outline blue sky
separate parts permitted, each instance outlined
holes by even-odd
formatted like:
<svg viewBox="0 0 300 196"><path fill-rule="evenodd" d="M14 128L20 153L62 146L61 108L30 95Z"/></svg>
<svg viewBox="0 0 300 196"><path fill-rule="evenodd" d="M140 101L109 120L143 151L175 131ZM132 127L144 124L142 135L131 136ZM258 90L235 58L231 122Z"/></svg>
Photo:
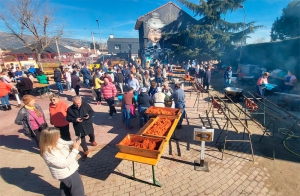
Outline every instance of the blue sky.
<svg viewBox="0 0 300 196"><path fill-rule="evenodd" d="M98 28L96 20L99 20L101 36L102 42L107 40L110 34L114 34L115 37L138 37L138 31L134 29L135 21L141 16L170 1L171 0L48 0L51 6L57 8L57 20L65 24L65 29L66 33L64 37L75 38L91 41L91 31L96 32L95 37L96 41L100 40ZM244 4L246 12L246 22L252 21L256 21L258 25L263 25L266 27L259 30L254 34L251 34L252 38L247 40L247 43L251 43L260 38L264 38L269 41L269 35L272 24L276 18L281 16L282 10L291 1L287 0L247 0ZM242 9L235 12L226 14L225 18L227 21L236 22L242 22L244 17L244 13ZM175 0L174 3L193 16L193 13L184 6ZM4 25L0 23L0 30L5 31ZM197 0L189 0L196 3L200 1Z"/></svg>

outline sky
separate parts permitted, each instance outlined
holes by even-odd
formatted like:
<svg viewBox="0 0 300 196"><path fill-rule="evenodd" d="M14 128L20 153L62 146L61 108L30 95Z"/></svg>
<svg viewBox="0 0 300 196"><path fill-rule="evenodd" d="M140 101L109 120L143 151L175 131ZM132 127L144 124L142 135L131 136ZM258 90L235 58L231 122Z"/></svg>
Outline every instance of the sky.
<svg viewBox="0 0 300 196"><path fill-rule="evenodd" d="M64 37L92 41L91 31L95 32L95 40L104 42L108 39L110 34L112 34L117 38L138 38L138 31L134 29L136 21L139 17L146 14L170 1L171 0L48 0L50 6L55 8L57 21L61 23L65 24L65 33ZM284 9L291 0L247 0L244 5L246 16L246 22L255 21L257 25L261 25L266 26L258 30L253 34L249 35L253 38L247 39L247 43L252 43L262 38L266 41L270 41L270 30L275 19L281 16L283 7ZM243 22L244 18L244 12L243 8L231 13L227 13L224 17L227 21L234 22ZM177 5L192 16L195 15L177 0L171 1ZM0 31L6 31L5 26L1 20L0 25ZM198 4L199 0L190 0L190 1ZM100 34L98 27L96 20L99 20Z"/></svg>

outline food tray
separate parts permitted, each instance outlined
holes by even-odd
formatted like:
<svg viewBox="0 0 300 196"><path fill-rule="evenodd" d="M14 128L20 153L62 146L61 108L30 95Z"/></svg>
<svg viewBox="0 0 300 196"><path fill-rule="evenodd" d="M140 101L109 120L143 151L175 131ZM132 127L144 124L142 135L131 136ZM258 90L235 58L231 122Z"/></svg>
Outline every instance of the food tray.
<svg viewBox="0 0 300 196"><path fill-rule="evenodd" d="M141 156L151 158L158 158L158 155L161 153L163 145L165 141L163 138L151 137L138 135L132 134L128 134L120 143L116 145L119 148L120 152L129 154ZM140 143L146 140L147 140L151 142L155 142L156 144L154 148L154 150L152 150L144 148L132 146L129 146L129 143L133 142L137 142Z"/></svg>
<svg viewBox="0 0 300 196"><path fill-rule="evenodd" d="M152 124L147 125L147 127L143 128L145 127L141 128L145 130L142 133L143 136L147 136L154 137L164 138L164 139L169 135L170 131L175 129L177 125L176 120L177 117L175 116L158 116L150 123ZM156 128L153 130L157 131L157 134L148 132L151 131L152 127L156 124L162 120L170 120L171 122L171 124L164 133L162 133L164 130L160 128ZM161 123L166 125L166 122L163 123Z"/></svg>
<svg viewBox="0 0 300 196"><path fill-rule="evenodd" d="M159 115L172 116L179 116L181 112L181 109L175 108L165 108L150 106L145 112L146 115L153 117L155 117ZM153 109L161 111L160 113L155 113L154 114ZM170 112L174 114L169 114L167 113L171 113Z"/></svg>

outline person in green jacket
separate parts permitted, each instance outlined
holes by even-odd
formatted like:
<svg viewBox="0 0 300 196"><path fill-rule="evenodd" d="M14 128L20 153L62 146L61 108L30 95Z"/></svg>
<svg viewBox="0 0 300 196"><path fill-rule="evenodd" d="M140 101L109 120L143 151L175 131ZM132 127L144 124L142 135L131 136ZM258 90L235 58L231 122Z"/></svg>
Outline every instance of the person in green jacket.
<svg viewBox="0 0 300 196"><path fill-rule="evenodd" d="M40 84L49 84L47 77L42 71L39 71L37 78L37 80L38 80Z"/></svg>
<svg viewBox="0 0 300 196"><path fill-rule="evenodd" d="M38 80L40 84L49 84L47 76L41 71L39 71L37 76L37 80ZM50 90L49 86L45 87L44 87L42 92L43 94L46 90L46 92L50 92Z"/></svg>

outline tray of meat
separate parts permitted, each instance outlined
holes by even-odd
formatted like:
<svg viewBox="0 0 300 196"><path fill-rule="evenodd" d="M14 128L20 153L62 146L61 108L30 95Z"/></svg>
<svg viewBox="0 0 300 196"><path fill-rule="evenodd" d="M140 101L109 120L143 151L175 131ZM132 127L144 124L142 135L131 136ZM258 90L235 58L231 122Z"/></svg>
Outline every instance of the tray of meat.
<svg viewBox="0 0 300 196"><path fill-rule="evenodd" d="M179 116L181 113L181 109L175 108L165 108L150 106L145 112L146 115L153 117L155 117L159 115L174 116Z"/></svg>
<svg viewBox="0 0 300 196"><path fill-rule="evenodd" d="M151 137L138 135L132 134L128 134L120 143L116 145L119 148L120 152L135 155L152 158L157 158L161 151L165 140L162 138Z"/></svg>
<svg viewBox="0 0 300 196"><path fill-rule="evenodd" d="M170 116L157 116L152 123L146 127L142 133L142 135L146 136L157 137L166 138L170 131L172 131L173 132L177 124L175 124L175 119L178 117Z"/></svg>

